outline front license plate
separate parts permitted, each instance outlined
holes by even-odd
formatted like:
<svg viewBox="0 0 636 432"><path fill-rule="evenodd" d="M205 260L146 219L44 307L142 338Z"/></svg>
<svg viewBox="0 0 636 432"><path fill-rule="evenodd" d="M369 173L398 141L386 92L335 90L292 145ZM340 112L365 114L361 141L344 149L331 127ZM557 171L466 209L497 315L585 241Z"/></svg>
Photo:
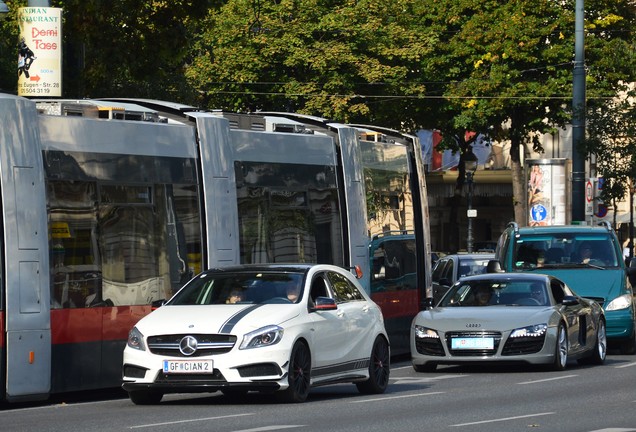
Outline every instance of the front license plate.
<svg viewBox="0 0 636 432"><path fill-rule="evenodd" d="M213 360L163 360L163 372L168 374L175 373L183 374L184 373L213 373Z"/></svg>
<svg viewBox="0 0 636 432"><path fill-rule="evenodd" d="M456 350L467 349L465 350L476 349L481 350L486 349L490 350L494 348L494 339L489 337L487 338L453 338L451 341L451 348Z"/></svg>

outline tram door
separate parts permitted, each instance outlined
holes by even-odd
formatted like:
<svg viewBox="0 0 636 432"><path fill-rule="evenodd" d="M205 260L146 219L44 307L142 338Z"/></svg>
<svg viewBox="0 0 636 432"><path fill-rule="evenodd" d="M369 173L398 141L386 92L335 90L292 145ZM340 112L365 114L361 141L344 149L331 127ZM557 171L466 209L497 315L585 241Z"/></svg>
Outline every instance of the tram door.
<svg viewBox="0 0 636 432"><path fill-rule="evenodd" d="M5 355L2 360L7 363L1 368L5 374L4 398L11 401L26 399L32 400L47 398L50 388L50 357L51 353L50 302L49 295L46 209L42 158L40 150L37 112L32 102L8 95L0 95L0 116L3 120L3 132L0 136L0 146L3 150L0 162L0 181L2 205L3 237L2 258L4 262L4 273L2 277Z"/></svg>

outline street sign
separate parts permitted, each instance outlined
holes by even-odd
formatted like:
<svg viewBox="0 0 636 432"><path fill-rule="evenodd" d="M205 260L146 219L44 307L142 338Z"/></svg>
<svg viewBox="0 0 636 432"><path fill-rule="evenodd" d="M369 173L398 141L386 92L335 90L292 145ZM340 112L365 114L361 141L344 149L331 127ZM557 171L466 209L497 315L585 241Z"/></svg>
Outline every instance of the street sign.
<svg viewBox="0 0 636 432"><path fill-rule="evenodd" d="M591 179L587 179L585 186L585 202L584 207L586 216L592 216L594 213L594 183Z"/></svg>
<svg viewBox="0 0 636 432"><path fill-rule="evenodd" d="M537 204L537 205L532 206L530 213L532 222L536 222L538 223L546 221L548 214L547 208L541 204Z"/></svg>
<svg viewBox="0 0 636 432"><path fill-rule="evenodd" d="M597 217L602 218L608 215L608 210L607 206L601 203L602 204L598 204L597 211L595 215Z"/></svg>
<svg viewBox="0 0 636 432"><path fill-rule="evenodd" d="M18 9L18 21L21 35L18 47L18 96L24 96L62 97L62 9L45 7L24 7Z"/></svg>

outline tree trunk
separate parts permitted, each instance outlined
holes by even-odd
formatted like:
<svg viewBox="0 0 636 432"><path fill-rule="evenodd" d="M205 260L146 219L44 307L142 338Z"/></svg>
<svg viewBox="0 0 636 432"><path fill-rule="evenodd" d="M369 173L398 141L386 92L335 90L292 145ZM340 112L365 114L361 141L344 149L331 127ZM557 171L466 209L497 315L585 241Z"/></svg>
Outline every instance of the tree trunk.
<svg viewBox="0 0 636 432"><path fill-rule="evenodd" d="M527 225L526 203L527 197L527 191L523 167L520 160L520 152L523 147L522 140L516 129L516 123L513 115L512 119L510 132L511 146L510 150L513 198L514 221L523 226Z"/></svg>
<svg viewBox="0 0 636 432"><path fill-rule="evenodd" d="M527 191L525 185L525 179L523 167L519 161L512 161L511 167L512 173L513 204L514 216L515 222L523 226L527 225L527 217L525 204Z"/></svg>

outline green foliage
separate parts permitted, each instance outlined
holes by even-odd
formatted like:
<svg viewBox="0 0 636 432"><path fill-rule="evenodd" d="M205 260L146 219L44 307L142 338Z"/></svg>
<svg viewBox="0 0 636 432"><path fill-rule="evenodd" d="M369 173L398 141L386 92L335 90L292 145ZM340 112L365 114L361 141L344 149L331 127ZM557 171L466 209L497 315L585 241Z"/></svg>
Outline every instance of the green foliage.
<svg viewBox="0 0 636 432"><path fill-rule="evenodd" d="M605 180L601 195L601 199L616 209L617 202L624 199L632 179L636 177L636 108L633 101L636 94L633 87L627 84L635 82L636 60L632 30L634 23L634 7L626 2L608 0L604 2L598 2L599 9L588 18L587 25L588 35L587 42L592 48L585 51L589 66L587 78L588 92L591 96L586 111L586 137L581 150L584 154L593 156L596 162L597 174Z"/></svg>
<svg viewBox="0 0 636 432"><path fill-rule="evenodd" d="M206 30L197 41L198 54L187 70L188 81L204 96L205 103L210 106L235 110L283 110L318 115L342 121L380 121L382 125L401 127L400 121L407 118L409 110L409 97L418 97L424 90L418 66L431 50L431 42L426 36L410 30L415 1L403 0L390 2L364 1L327 2L314 0L281 0L275 3L256 0L230 0L219 11L211 11L206 21Z"/></svg>
<svg viewBox="0 0 636 432"><path fill-rule="evenodd" d="M22 1L11 1L5 0L5 4L9 7L10 11L8 15L4 21L0 21L0 92L15 94L17 93L17 81L18 77L17 72L17 46L19 39L19 27L15 25L18 7L26 6L26 0Z"/></svg>
<svg viewBox="0 0 636 432"><path fill-rule="evenodd" d="M209 0L123 0L113 1L91 0L51 0L50 6L63 8L63 86L64 96L73 98L110 96L133 97L150 97L159 99L182 100L193 99L191 90L185 81L183 72L184 66L190 54L189 42L199 30L198 21L216 2ZM11 10L11 15L0 27L2 43L0 47L2 55L0 82L2 88L15 91L17 79L16 65L17 54L6 61L5 50L14 51L18 38L15 17L19 7L27 6L27 0L5 1Z"/></svg>
<svg viewBox="0 0 636 432"><path fill-rule="evenodd" d="M94 0L60 0L58 5L65 10L64 32L68 52L65 65L65 85L71 95L94 97L106 95L132 97L148 97L184 101L192 100L192 94L183 77L183 67L190 55L189 42L200 29L198 24L201 17L214 2L207 0L142 1L120 0L113 2Z"/></svg>
<svg viewBox="0 0 636 432"><path fill-rule="evenodd" d="M512 161L519 164L519 147L531 145L538 152L541 148L537 133L552 132L570 122L571 112L575 0L390 0L51 0L51 6L64 8L64 97L144 97L169 100L235 111L280 110L312 114L344 122L369 123L410 131L424 128L441 130L445 146L465 154L472 145L470 131L512 142ZM586 0L586 34L587 98L596 107L611 99L625 82L634 82L634 40L635 8L629 0ZM18 7L26 5L27 0L5 0L13 13L0 27L0 86L4 91L15 92L17 26L13 25ZM593 128L591 139L605 139L611 134ZM608 154L596 152L602 168Z"/></svg>
<svg viewBox="0 0 636 432"><path fill-rule="evenodd" d="M604 186L601 193L601 198L605 203L610 203L614 206L625 197L632 179L636 178L636 107L634 103L634 90L625 92L625 98L599 101L588 108L587 115L587 136L584 143L584 151L595 157L598 175L604 179Z"/></svg>
<svg viewBox="0 0 636 432"><path fill-rule="evenodd" d="M478 2L464 0L453 2L434 2L439 7L429 12L428 22L439 20L449 24L441 28L440 41L426 71L439 76L438 81L447 83L443 90L446 104L443 128L454 134L468 130L473 130L500 139L524 138L534 131L546 131L551 127L563 125L567 119L563 109L564 102L571 97L571 59L573 51L573 12L554 2L539 0L496 1ZM514 128L503 129L498 126L511 123Z"/></svg>

